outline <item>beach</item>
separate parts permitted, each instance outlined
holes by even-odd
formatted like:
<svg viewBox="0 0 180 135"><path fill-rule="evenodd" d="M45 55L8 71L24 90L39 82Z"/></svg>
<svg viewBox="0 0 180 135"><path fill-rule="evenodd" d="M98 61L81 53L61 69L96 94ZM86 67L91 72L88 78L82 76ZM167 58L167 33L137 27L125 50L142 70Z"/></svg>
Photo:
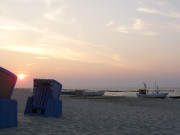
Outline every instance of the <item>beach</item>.
<svg viewBox="0 0 180 135"><path fill-rule="evenodd" d="M144 134L153 135L180 135L180 99L150 99L131 97L102 98L89 98L79 97L68 95L61 95L60 98L63 103L63 111L62 116L57 118L47 117L49 118L44 117L24 115L24 111L27 99L28 96L32 96L32 90L28 90L22 89L18 90L14 90L12 98L18 100L18 127L9 128L0 130L0 135L132 135L146 135Z"/></svg>

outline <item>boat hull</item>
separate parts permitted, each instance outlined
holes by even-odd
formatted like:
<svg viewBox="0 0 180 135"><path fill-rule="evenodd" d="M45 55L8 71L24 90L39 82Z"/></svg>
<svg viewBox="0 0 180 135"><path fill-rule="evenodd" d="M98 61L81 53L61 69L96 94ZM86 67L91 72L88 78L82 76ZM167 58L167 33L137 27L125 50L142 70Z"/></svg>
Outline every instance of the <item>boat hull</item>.
<svg viewBox="0 0 180 135"><path fill-rule="evenodd" d="M76 91L74 90L62 90L61 93L62 94L75 95L76 95Z"/></svg>
<svg viewBox="0 0 180 135"><path fill-rule="evenodd" d="M83 91L83 96L103 96L105 92L103 91Z"/></svg>

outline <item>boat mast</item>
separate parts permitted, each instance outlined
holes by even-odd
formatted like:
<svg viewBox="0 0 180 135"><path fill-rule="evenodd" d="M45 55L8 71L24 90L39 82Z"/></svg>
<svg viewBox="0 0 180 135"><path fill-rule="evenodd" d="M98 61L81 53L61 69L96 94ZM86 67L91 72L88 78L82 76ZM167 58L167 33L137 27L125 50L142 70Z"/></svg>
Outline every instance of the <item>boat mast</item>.
<svg viewBox="0 0 180 135"><path fill-rule="evenodd" d="M159 89L157 84L157 95L159 93Z"/></svg>
<svg viewBox="0 0 180 135"><path fill-rule="evenodd" d="M147 86L145 83L146 82L143 82L144 86L145 93L148 93Z"/></svg>
<svg viewBox="0 0 180 135"><path fill-rule="evenodd" d="M144 86L144 89L147 90L147 84L146 86L145 82L143 82Z"/></svg>
<svg viewBox="0 0 180 135"><path fill-rule="evenodd" d="M158 84L157 86L155 81L155 87L157 95L159 92Z"/></svg>

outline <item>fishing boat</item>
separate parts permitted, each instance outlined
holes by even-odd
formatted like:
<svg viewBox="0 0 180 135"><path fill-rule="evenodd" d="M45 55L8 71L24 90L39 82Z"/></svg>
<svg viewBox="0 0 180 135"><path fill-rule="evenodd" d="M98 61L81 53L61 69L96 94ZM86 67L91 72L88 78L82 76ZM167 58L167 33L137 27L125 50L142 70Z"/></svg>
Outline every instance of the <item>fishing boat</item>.
<svg viewBox="0 0 180 135"><path fill-rule="evenodd" d="M61 94L74 95L76 95L76 91L74 90L69 90L65 89L61 91Z"/></svg>
<svg viewBox="0 0 180 135"><path fill-rule="evenodd" d="M159 91L158 84L157 86L155 82L156 91L155 89L156 92L154 93L149 93L147 87L147 86L144 82L144 89L139 89L139 93L136 94L138 98L139 97L150 98L166 98L168 94L168 92L166 93L160 93Z"/></svg>
<svg viewBox="0 0 180 135"><path fill-rule="evenodd" d="M103 96L105 92L103 91L83 91L82 95L83 93L83 96Z"/></svg>

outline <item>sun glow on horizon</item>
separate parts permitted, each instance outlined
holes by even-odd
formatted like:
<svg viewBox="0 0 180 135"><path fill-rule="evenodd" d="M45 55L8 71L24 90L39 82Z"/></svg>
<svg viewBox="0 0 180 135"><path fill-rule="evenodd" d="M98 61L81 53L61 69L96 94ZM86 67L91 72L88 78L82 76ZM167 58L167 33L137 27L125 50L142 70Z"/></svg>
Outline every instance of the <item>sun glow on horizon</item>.
<svg viewBox="0 0 180 135"><path fill-rule="evenodd" d="M25 75L23 74L19 74L17 75L20 80L23 80L25 77Z"/></svg>

